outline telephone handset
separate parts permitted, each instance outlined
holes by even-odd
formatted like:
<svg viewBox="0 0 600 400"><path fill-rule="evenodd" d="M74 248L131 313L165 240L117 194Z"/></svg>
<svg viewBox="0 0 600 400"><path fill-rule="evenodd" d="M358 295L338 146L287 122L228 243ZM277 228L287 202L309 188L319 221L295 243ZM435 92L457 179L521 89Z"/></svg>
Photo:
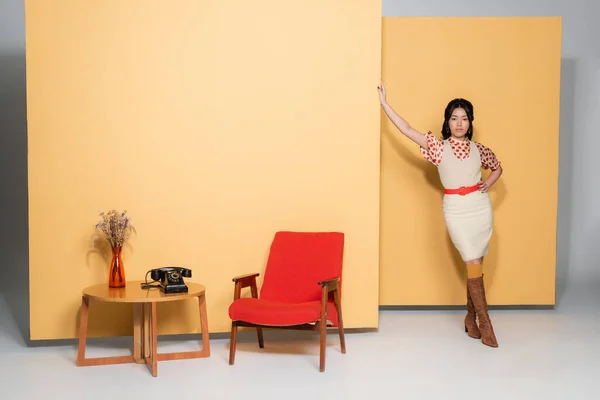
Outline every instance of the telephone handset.
<svg viewBox="0 0 600 400"><path fill-rule="evenodd" d="M153 269L149 271L152 281L157 282L161 291L165 293L188 293L188 288L185 284L183 278L191 278L192 274L190 269L179 267L163 267L161 268ZM146 286L151 286L147 284Z"/></svg>

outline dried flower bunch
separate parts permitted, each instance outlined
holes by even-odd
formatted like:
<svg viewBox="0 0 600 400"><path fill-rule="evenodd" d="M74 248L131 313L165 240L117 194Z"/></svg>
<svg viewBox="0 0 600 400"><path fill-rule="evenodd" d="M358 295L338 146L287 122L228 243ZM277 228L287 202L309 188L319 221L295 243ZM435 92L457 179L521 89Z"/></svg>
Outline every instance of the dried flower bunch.
<svg viewBox="0 0 600 400"><path fill-rule="evenodd" d="M96 224L96 229L101 232L112 248L113 247L122 247L125 241L126 241L131 237L132 233L136 232L130 221L131 217L127 215L127 211L125 210L121 213L116 211L114 208L105 213L101 211L99 214L101 216L102 220Z"/></svg>

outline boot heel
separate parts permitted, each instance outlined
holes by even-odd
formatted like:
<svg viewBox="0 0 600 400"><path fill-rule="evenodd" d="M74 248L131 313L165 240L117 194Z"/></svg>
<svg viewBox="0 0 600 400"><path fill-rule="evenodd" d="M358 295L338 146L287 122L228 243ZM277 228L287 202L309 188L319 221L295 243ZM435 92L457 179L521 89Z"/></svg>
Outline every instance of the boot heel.
<svg viewBox="0 0 600 400"><path fill-rule="evenodd" d="M468 332L467 326L465 324L465 332Z"/></svg>

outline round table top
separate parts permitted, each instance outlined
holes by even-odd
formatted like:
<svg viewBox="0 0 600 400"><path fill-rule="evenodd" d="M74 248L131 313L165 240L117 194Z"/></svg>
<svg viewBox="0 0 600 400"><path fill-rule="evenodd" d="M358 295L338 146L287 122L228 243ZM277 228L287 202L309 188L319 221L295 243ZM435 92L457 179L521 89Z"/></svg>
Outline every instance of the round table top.
<svg viewBox="0 0 600 400"><path fill-rule="evenodd" d="M110 288L107 283L98 284L86 288L82 291L84 296L94 300L106 302L135 303L141 303L164 302L180 300L188 298L197 297L203 295L205 291L205 287L200 284L186 281L185 283L188 288L188 293L175 293L165 294L157 287L152 287L148 289L143 289L140 285L146 281L127 281L125 288Z"/></svg>

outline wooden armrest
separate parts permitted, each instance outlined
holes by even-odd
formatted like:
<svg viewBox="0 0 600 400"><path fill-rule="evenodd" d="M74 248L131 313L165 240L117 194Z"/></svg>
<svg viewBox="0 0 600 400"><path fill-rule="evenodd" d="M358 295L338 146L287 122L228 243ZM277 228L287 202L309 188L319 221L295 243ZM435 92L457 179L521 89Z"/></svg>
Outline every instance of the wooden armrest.
<svg viewBox="0 0 600 400"><path fill-rule="evenodd" d="M241 291L243 288L250 287L251 289L253 299L254 298L258 298L258 291L256 281L256 277L258 277L260 273L254 273L250 274L242 275L235 277L232 279L235 284L234 297L234 301L241 297Z"/></svg>
<svg viewBox="0 0 600 400"><path fill-rule="evenodd" d="M337 277L326 280L318 282L318 284L322 286L323 290L324 289L326 288L327 292L330 292L338 290L338 284L341 278Z"/></svg>
<svg viewBox="0 0 600 400"><path fill-rule="evenodd" d="M338 277L334 278L333 278L326 280L318 282L319 285L323 286L328 285L330 284L339 282L340 278Z"/></svg>
<svg viewBox="0 0 600 400"><path fill-rule="evenodd" d="M251 279L251 278L255 278L259 276L259 273L253 273L251 274L241 275L233 278L232 281L235 283L240 282Z"/></svg>

